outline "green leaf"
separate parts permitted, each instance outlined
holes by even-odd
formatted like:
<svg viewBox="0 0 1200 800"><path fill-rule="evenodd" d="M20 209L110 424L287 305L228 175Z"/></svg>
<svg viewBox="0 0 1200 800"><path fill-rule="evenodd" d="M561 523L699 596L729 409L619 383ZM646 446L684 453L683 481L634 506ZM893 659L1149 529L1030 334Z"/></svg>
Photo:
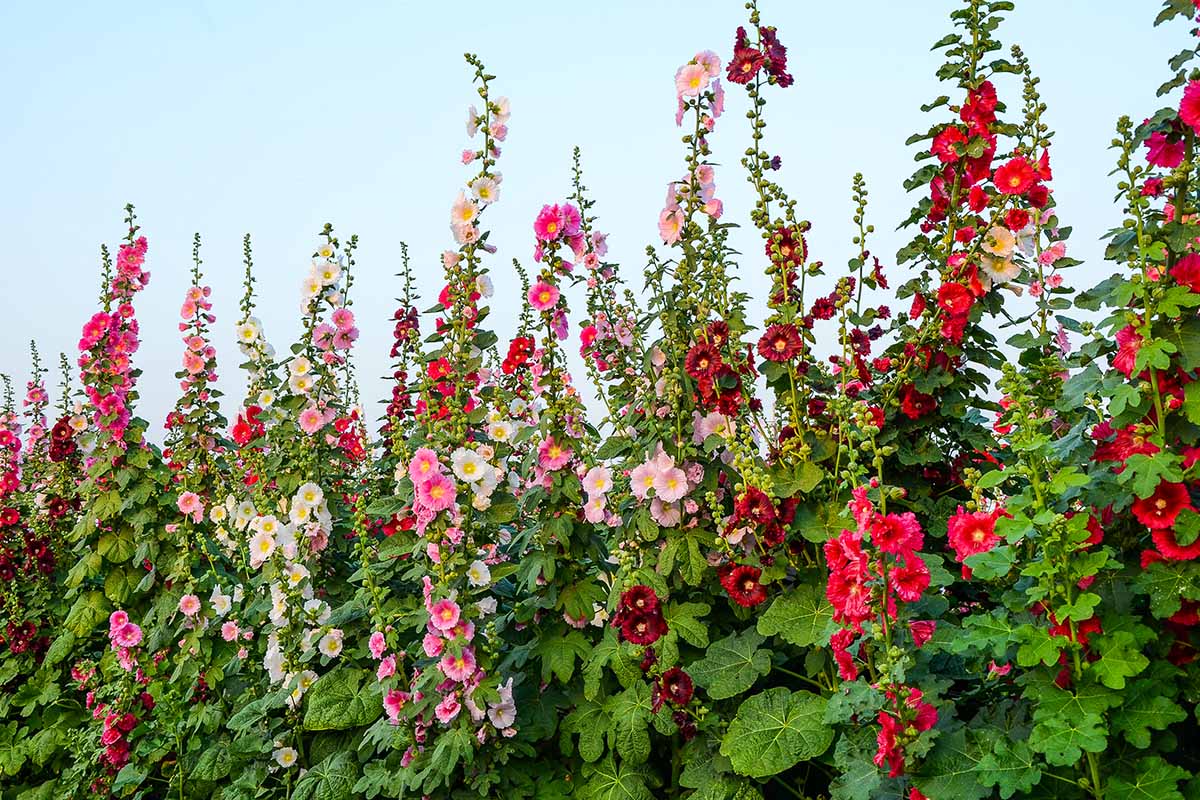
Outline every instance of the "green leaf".
<svg viewBox="0 0 1200 800"><path fill-rule="evenodd" d="M960 728L951 732L943 732L938 738L933 749L920 766L918 774L913 774L913 782L928 798L951 798L955 800L978 800L990 793L979 781L977 771L980 755L978 748L972 747L966 729Z"/></svg>
<svg viewBox="0 0 1200 800"><path fill-rule="evenodd" d="M1092 639L1102 658L1092 664L1091 668L1105 686L1112 689L1124 689L1127 678L1138 674L1148 666L1150 662L1140 651L1132 633L1124 630Z"/></svg>
<svg viewBox="0 0 1200 800"><path fill-rule="evenodd" d="M321 676L305 695L304 728L311 731L340 730L368 725L378 719L382 712L382 703L377 685L371 673L346 667L341 667ZM360 688L365 678L365 686Z"/></svg>
<svg viewBox="0 0 1200 800"><path fill-rule="evenodd" d="M1124 702L1113 711L1110 721L1112 732L1122 734L1124 738L1137 748L1145 749L1151 746L1151 730L1164 731L1171 725L1187 718L1187 712L1170 698L1158 693L1162 689L1158 681L1145 678L1132 683L1124 695Z"/></svg>
<svg viewBox="0 0 1200 800"><path fill-rule="evenodd" d="M576 658L584 663L591 654L591 645L579 630L571 630L564 635L556 636L548 632L539 639L532 653L540 658L542 666L541 673L543 682L549 682L554 675L564 684L569 681L574 672Z"/></svg>
<svg viewBox="0 0 1200 800"><path fill-rule="evenodd" d="M135 763L128 763L117 774L113 782L110 790L113 795L120 796L124 794L126 789L139 786L144 781L147 776L147 772Z"/></svg>
<svg viewBox="0 0 1200 800"><path fill-rule="evenodd" d="M745 692L751 688L761 675L766 675L771 669L771 651L758 649L766 638L752 629L738 634L733 634L710 645L704 658L694 662L689 666L689 672L694 681L705 689L713 700L725 699Z"/></svg>
<svg viewBox="0 0 1200 800"><path fill-rule="evenodd" d="M782 687L776 687L751 697L741 704L721 743L721 753L729 757L735 772L754 778L764 778L784 771L802 760L815 758L827 750L833 738L833 729L823 723L826 699L806 691L792 692Z"/></svg>
<svg viewBox="0 0 1200 800"><path fill-rule="evenodd" d="M70 610L64 623L65 629L80 638L87 636L109 615L110 607L105 595L99 591L89 591L79 596Z"/></svg>
<svg viewBox="0 0 1200 800"><path fill-rule="evenodd" d="M581 771L582 781L574 795L581 800L656 800L654 796L647 785L648 773L644 766L636 766L623 762L618 766L611 755L597 764L584 764Z"/></svg>
<svg viewBox="0 0 1200 800"><path fill-rule="evenodd" d="M1044 754L1048 763L1055 766L1069 766L1077 763L1084 752L1097 753L1105 751L1106 741L1102 719L1098 714L1089 713L1076 716L1053 715L1046 718L1034 726L1029 738L1029 746L1034 750Z"/></svg>
<svg viewBox="0 0 1200 800"><path fill-rule="evenodd" d="M1027 742L1000 738L993 743L991 749L985 753L979 761L978 772L981 783L985 786L996 786L1002 798L1006 800L1018 792L1027 793L1041 780L1041 771Z"/></svg>
<svg viewBox="0 0 1200 800"><path fill-rule="evenodd" d="M570 753L570 740L573 733L579 736L579 754L586 762L596 762L605 752L604 737L611 725L611 718L602 706L589 700L582 703L564 718L560 726L560 748L565 753Z"/></svg>
<svg viewBox="0 0 1200 800"><path fill-rule="evenodd" d="M0 776L15 776L26 760L27 755L24 743L17 733L18 723L14 721L0 727Z"/></svg>
<svg viewBox="0 0 1200 800"><path fill-rule="evenodd" d="M1167 563L1158 562L1149 565L1135 580L1137 587L1150 598L1150 607L1154 616L1161 619L1175 614L1180 608L1182 599L1200 600L1200 566L1192 562L1177 562Z"/></svg>
<svg viewBox="0 0 1200 800"><path fill-rule="evenodd" d="M611 698L605 703L604 709L611 718L615 751L620 755L624 763L640 764L645 762L650 754L650 740L648 728L652 716L651 691L647 683L639 682Z"/></svg>
<svg viewBox="0 0 1200 800"><path fill-rule="evenodd" d="M352 752L341 750L332 754L311 769L299 780L292 795L292 800L349 800L353 795L353 788L358 779L358 766Z"/></svg>
<svg viewBox="0 0 1200 800"><path fill-rule="evenodd" d="M1184 795L1178 791L1178 782L1190 778L1189 773L1157 756L1141 758L1131 779L1119 776L1110 780L1105 792L1106 796L1123 800L1184 800Z"/></svg>
<svg viewBox="0 0 1200 800"><path fill-rule="evenodd" d="M826 628L832 617L832 607L816 586L802 584L777 597L757 622L757 631L764 636L778 635L789 643L801 647L827 644Z"/></svg>
<svg viewBox="0 0 1200 800"><path fill-rule="evenodd" d="M192 768L188 777L195 780L209 782L215 782L229 776L232 764L232 758L225 743L221 742L205 750Z"/></svg>

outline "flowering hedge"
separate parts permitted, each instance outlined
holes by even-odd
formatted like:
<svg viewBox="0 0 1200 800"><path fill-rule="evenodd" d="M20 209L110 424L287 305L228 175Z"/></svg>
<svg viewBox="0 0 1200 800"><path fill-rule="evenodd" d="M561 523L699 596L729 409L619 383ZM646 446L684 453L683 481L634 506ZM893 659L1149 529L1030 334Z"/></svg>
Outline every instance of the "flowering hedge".
<svg viewBox="0 0 1200 800"><path fill-rule="evenodd" d="M1082 292L1070 286L1069 221L1054 201L1050 117L1027 57L997 40L1005 0L965 0L952 14L929 130L917 134L910 238L889 267L871 249L865 180L853 178L853 252L830 294L816 297L810 280L828 269L808 253L801 203L786 191L764 118L767 101L793 84L784 43L752 2L728 52L699 51L674 76L683 153L660 214L641 292L622 281L575 156L573 183L531 216L532 264L513 263L526 301L510 339L487 330L495 250L484 217L503 189L499 163L512 112L480 60L468 54L478 98L467 114L466 178L453 199L440 295L418 301L404 250L403 295L394 316L392 389L378 422L360 406L352 357L359 336L352 304L357 239L322 230L301 285L302 338L277 352L255 315L251 245L236 329L247 380L233 420L222 417L211 291L203 282L200 240L180 314L180 394L160 448L137 415L137 294L147 285L149 249L130 208L115 259L104 251L100 310L83 325L75 369L63 358L61 402L52 410L38 351L20 413L8 383L0 443L0 800L68 797L211 798L479 797L601 800L803 798L972 800L1021 797L1163 800L1200 796L1196 701L1200 691L1200 229L1195 139L1200 126L1200 71L1189 71L1195 42L1175 57L1160 95L1182 88L1182 98L1139 124L1123 117L1113 139L1120 220L1107 237L1113 276ZM735 254L717 180L727 93L747 93L749 134L740 169L757 198L747 220L761 236L762 252ZM738 269L763 269L771 290L756 300L737 290ZM1196 17L1192 0L1167 0L1155 24ZM588 389L578 388L565 348L578 346Z"/></svg>

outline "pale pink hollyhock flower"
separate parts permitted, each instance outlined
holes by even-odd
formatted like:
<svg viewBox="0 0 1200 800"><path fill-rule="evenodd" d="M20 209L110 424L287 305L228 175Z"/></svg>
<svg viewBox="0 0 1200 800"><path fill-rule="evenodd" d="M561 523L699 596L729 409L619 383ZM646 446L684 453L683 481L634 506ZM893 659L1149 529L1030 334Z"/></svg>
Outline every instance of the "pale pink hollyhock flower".
<svg viewBox="0 0 1200 800"><path fill-rule="evenodd" d="M386 649L386 641L385 636L381 631L376 631L371 634L368 645L371 656L377 660L381 658Z"/></svg>
<svg viewBox="0 0 1200 800"><path fill-rule="evenodd" d="M197 596L193 594L184 594L179 601L179 610L188 617L192 617L199 613L201 609L201 602Z"/></svg>
<svg viewBox="0 0 1200 800"><path fill-rule="evenodd" d="M531 306L538 311L547 311L553 308L559 300L560 293L557 287L543 280L540 280L529 289L527 298Z"/></svg>
<svg viewBox="0 0 1200 800"><path fill-rule="evenodd" d="M720 117L724 110L725 100L725 92L720 80L713 80L712 84L713 96L713 100L711 108L712 115L714 119Z"/></svg>
<svg viewBox="0 0 1200 800"><path fill-rule="evenodd" d="M191 517L193 521L199 523L202 519L204 510L202 501L198 494L189 491L181 494L177 501L177 508L184 516Z"/></svg>
<svg viewBox="0 0 1200 800"><path fill-rule="evenodd" d="M452 629L458 624L461 614L460 608L453 600L443 599L434 603L430 610L430 623L438 630L444 632Z"/></svg>
<svg viewBox="0 0 1200 800"><path fill-rule="evenodd" d="M378 681L382 681L396 673L396 661L394 656L390 655L381 660L376 673Z"/></svg>
<svg viewBox="0 0 1200 800"><path fill-rule="evenodd" d="M248 657L248 651L246 647L241 647L238 651L237 656L239 659L244 660Z"/></svg>
<svg viewBox="0 0 1200 800"><path fill-rule="evenodd" d="M651 460L635 467L630 473L631 491L640 500L645 499L650 489L654 487L658 472L658 468Z"/></svg>
<svg viewBox="0 0 1200 800"><path fill-rule="evenodd" d="M608 253L607 238L607 234L595 231L591 234L592 248L599 257L603 257Z"/></svg>
<svg viewBox="0 0 1200 800"><path fill-rule="evenodd" d="M704 213L715 220L720 218L723 214L723 202L718 198L712 198L705 203L703 207Z"/></svg>
<svg viewBox="0 0 1200 800"><path fill-rule="evenodd" d="M224 641L231 642L236 640L240 632L237 623L233 621L226 621L221 628L221 634Z"/></svg>
<svg viewBox="0 0 1200 800"><path fill-rule="evenodd" d="M560 469L568 464L573 454L570 449L560 444L553 437L549 437L540 444L538 449L539 465L543 470L552 471Z"/></svg>
<svg viewBox="0 0 1200 800"><path fill-rule="evenodd" d="M672 503L682 498L688 491L688 484L687 477L684 471L677 467L672 467L659 471L655 477L653 486L655 490L656 497L667 503Z"/></svg>
<svg viewBox="0 0 1200 800"><path fill-rule="evenodd" d="M610 468L598 465L588 470L583 479L584 490L591 497L602 496L612 489L612 476Z"/></svg>
<svg viewBox="0 0 1200 800"><path fill-rule="evenodd" d="M693 60L704 68L710 78L714 79L719 77L721 73L721 59L717 54L710 50L705 50L696 54Z"/></svg>
<svg viewBox="0 0 1200 800"><path fill-rule="evenodd" d="M679 97L695 97L708 86L711 77L703 65L692 63L683 66L677 71L675 79L676 92Z"/></svg>
<svg viewBox="0 0 1200 800"><path fill-rule="evenodd" d="M448 679L463 683L470 679L475 672L476 662L472 648L464 647L460 654L456 655L452 652L446 652L439 662L439 667Z"/></svg>
<svg viewBox="0 0 1200 800"><path fill-rule="evenodd" d="M650 510L650 514L653 520L661 526L669 528L678 525L681 519L681 515L680 508L678 503L665 503L657 497L652 500Z"/></svg>
<svg viewBox="0 0 1200 800"><path fill-rule="evenodd" d="M666 244L673 244L679 241L685 220L682 211L677 209L664 209L660 215L658 226L660 236Z"/></svg>
<svg viewBox="0 0 1200 800"><path fill-rule="evenodd" d="M472 163L476 159L476 154L474 150L464 149L461 154L461 158L463 165Z"/></svg>
<svg viewBox="0 0 1200 800"><path fill-rule="evenodd" d="M316 433L323 425L324 420L321 411L314 406L309 406L300 413L298 422L301 429L307 434L311 435Z"/></svg>
<svg viewBox="0 0 1200 800"><path fill-rule="evenodd" d="M589 499L584 506L584 517L589 523L598 524L602 522L605 518L606 507L604 495L598 495Z"/></svg>
<svg viewBox="0 0 1200 800"><path fill-rule="evenodd" d="M445 643L442 638L432 633L426 633L423 639L423 649L427 656L433 658L437 657L442 653Z"/></svg>
<svg viewBox="0 0 1200 800"><path fill-rule="evenodd" d="M456 498L456 487L453 480L442 474L436 474L429 477L417 485L417 495L421 504L427 508L436 512L446 510L453 506Z"/></svg>
<svg viewBox="0 0 1200 800"><path fill-rule="evenodd" d="M442 724L448 724L456 718L461 710L461 704L451 695L447 695L435 708L435 716Z"/></svg>
<svg viewBox="0 0 1200 800"><path fill-rule="evenodd" d="M419 482L430 476L441 472L442 468L434 451L428 448L420 448L415 452L408 469L410 479L415 483Z"/></svg>
<svg viewBox="0 0 1200 800"><path fill-rule="evenodd" d="M459 253L451 250L445 250L442 255L442 262L445 268L452 268L457 265L461 257Z"/></svg>

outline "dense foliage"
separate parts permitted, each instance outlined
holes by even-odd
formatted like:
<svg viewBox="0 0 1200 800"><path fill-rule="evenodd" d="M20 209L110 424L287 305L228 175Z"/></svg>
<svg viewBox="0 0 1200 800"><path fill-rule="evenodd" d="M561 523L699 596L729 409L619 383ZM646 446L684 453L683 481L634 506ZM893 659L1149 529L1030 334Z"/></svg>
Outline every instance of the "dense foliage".
<svg viewBox="0 0 1200 800"><path fill-rule="evenodd" d="M499 163L511 112L480 60L467 55L479 98L469 111L463 163L471 173L453 199L441 294L420 303L406 261L391 350L394 382L381 419L360 407L351 354L359 344L352 303L357 239L321 230L301 289L302 339L277 353L255 315L250 237L245 242L246 291L236 321L247 387L234 419L223 418L199 238L180 316L180 394L160 448L137 415L137 293L147 285L149 248L130 209L115 258L104 252L100 310L83 325L75 368L63 358L61 401L53 409L38 351L21 410L8 386L0 445L0 800L102 796L150 798L517 798L603 800L800 798L972 800L1019 797L1169 800L1200 796L1200 666L1200 231L1196 139L1200 124L1200 70L1188 70L1195 42L1169 61L1174 76L1158 92L1183 96L1140 124L1123 117L1113 140L1119 221L1107 238L1113 276L1081 293L1070 285L1069 221L1054 201L1049 114L1026 56L997 39L1005 0L964 0L953 14L928 130L917 134L910 238L889 267L869 249L866 181L855 175L851 189L857 235L832 293L815 297L811 279L828 269L809 255L801 203L785 190L765 122L766 101L794 84L782 38L752 3L728 53L698 52L674 75L684 153L661 212L640 291L626 284L608 249L576 152L573 185L532 216L532 266L513 265L527 302L509 339L487 330L495 253L484 220L503 188ZM758 200L748 216L762 251L734 253L716 168L727 91L747 93L749 137L740 165ZM771 288L763 299L737 291L739 270L762 268ZM1192 0L1167 0L1155 23L1195 21ZM589 389L570 374L566 347L579 347ZM767 308L761 330L748 322L754 302Z"/></svg>

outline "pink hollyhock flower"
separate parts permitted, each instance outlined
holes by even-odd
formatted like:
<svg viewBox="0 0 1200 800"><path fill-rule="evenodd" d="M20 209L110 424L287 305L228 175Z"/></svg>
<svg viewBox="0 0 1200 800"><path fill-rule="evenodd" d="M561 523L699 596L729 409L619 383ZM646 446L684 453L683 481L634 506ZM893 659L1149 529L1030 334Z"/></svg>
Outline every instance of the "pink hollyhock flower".
<svg viewBox="0 0 1200 800"><path fill-rule="evenodd" d="M443 599L434 603L430 610L430 621L434 628L444 633L452 629L458 624L461 613L460 608L453 600Z"/></svg>
<svg viewBox="0 0 1200 800"><path fill-rule="evenodd" d="M439 662L439 667L448 679L462 683L468 681L474 673L476 668L476 661L471 647L464 647L460 654L456 655L452 652L446 652Z"/></svg>
<svg viewBox="0 0 1200 800"><path fill-rule="evenodd" d="M324 424L324 419L321 411L314 406L309 406L300 413L298 422L301 429L307 434L311 435L316 433Z"/></svg>
<svg viewBox="0 0 1200 800"><path fill-rule="evenodd" d="M604 495L598 495L589 499L584 506L584 517L590 523L595 524L599 524L605 519L606 513L606 507Z"/></svg>
<svg viewBox="0 0 1200 800"><path fill-rule="evenodd" d="M657 473L654 478L653 485L656 497L666 503L672 503L681 499L687 494L689 488L686 473L678 467L670 467Z"/></svg>
<svg viewBox="0 0 1200 800"><path fill-rule="evenodd" d="M1193 80L1186 86L1179 110L1179 118L1196 130L1200 130L1200 81Z"/></svg>
<svg viewBox="0 0 1200 800"><path fill-rule="evenodd" d="M129 620L127 612L118 609L111 613L109 618L110 628L110 635L122 626L129 622Z"/></svg>
<svg viewBox="0 0 1200 800"><path fill-rule="evenodd" d="M382 681L396 673L396 661L395 656L390 655L381 660L376 673L378 681Z"/></svg>
<svg viewBox="0 0 1200 800"><path fill-rule="evenodd" d="M557 205L544 205L535 220L534 225L535 236L539 241L548 242L557 240L564 233L564 223L561 208Z"/></svg>
<svg viewBox="0 0 1200 800"><path fill-rule="evenodd" d="M580 211L576 206L570 203L565 203L560 206L560 212L563 224L563 230L562 235L572 239L579 236L582 226L582 219ZM577 248L572 242L572 249Z"/></svg>
<svg viewBox="0 0 1200 800"><path fill-rule="evenodd" d="M240 631L236 622L232 621L226 621L221 628L221 634L224 641L229 642L235 641L239 635Z"/></svg>
<svg viewBox="0 0 1200 800"><path fill-rule="evenodd" d="M383 703L385 711L389 719L392 724L397 724L401 710L411 697L408 693L395 689L390 689L384 697Z"/></svg>
<svg viewBox="0 0 1200 800"><path fill-rule="evenodd" d="M129 648L136 647L142 641L142 632L139 626L130 622L126 622L110 633L110 637L114 645L121 648Z"/></svg>
<svg viewBox="0 0 1200 800"><path fill-rule="evenodd" d="M201 609L201 602L197 596L193 594L185 594L180 598L179 605L179 610L188 617L192 617L199 613Z"/></svg>
<svg viewBox="0 0 1200 800"><path fill-rule="evenodd" d="M658 225L660 236L666 244L674 244L680 240L685 219L681 209L665 209L661 212Z"/></svg>
<svg viewBox="0 0 1200 800"><path fill-rule="evenodd" d="M456 718L461 710L461 705L454 696L448 694L435 708L435 716L442 724L448 724Z"/></svg>
<svg viewBox="0 0 1200 800"><path fill-rule="evenodd" d="M350 309L342 307L335 310L331 316L331 320L338 330L345 331L354 327L355 318L353 313Z"/></svg>
<svg viewBox="0 0 1200 800"><path fill-rule="evenodd" d="M1173 140L1160 131L1152 134L1144 143L1148 151L1146 157L1149 164L1169 169L1174 169L1182 162L1186 148L1186 142L1181 136Z"/></svg>
<svg viewBox="0 0 1200 800"><path fill-rule="evenodd" d="M442 474L438 473L431 476L417 485L417 497L422 505L435 512L449 509L454 505L456 498L456 486L453 480Z"/></svg>
<svg viewBox="0 0 1200 800"><path fill-rule="evenodd" d="M644 500L652 487L653 489L659 470L652 460L636 466L630 473L631 491L640 500Z"/></svg>
<svg viewBox="0 0 1200 800"><path fill-rule="evenodd" d="M426 633L423 639L422 645L424 651L428 657L435 658L441 654L445 645L445 640L438 636L432 633Z"/></svg>
<svg viewBox="0 0 1200 800"><path fill-rule="evenodd" d="M384 635L381 631L376 631L371 634L368 645L371 656L377 660L381 658L386 649L386 640Z"/></svg>
<svg viewBox="0 0 1200 800"><path fill-rule="evenodd" d="M719 77L721 73L721 59L717 54L710 50L705 50L696 54L693 60L698 64L703 67L711 79L715 79Z"/></svg>
<svg viewBox="0 0 1200 800"><path fill-rule="evenodd" d="M442 467L434 451L428 448L420 448L414 454L408 468L409 477L415 484L424 480L428 477L442 472Z"/></svg>
<svg viewBox="0 0 1200 800"><path fill-rule="evenodd" d="M676 92L679 97L695 97L707 87L711 77L703 64L691 63L680 67L676 74L675 79Z"/></svg>
<svg viewBox="0 0 1200 800"><path fill-rule="evenodd" d="M529 289L527 298L531 306L538 311L547 311L553 308L558 302L560 295L558 288L547 281L540 280Z"/></svg>
<svg viewBox="0 0 1200 800"><path fill-rule="evenodd" d="M538 449L539 465L544 471L552 471L560 469L567 465L572 457L573 453L570 449L560 444L553 437L549 437L540 444Z"/></svg>
<svg viewBox="0 0 1200 800"><path fill-rule="evenodd" d="M177 509L186 517L191 517L194 522L199 523L203 517L203 504L200 497L194 492L187 491L181 494L177 501Z"/></svg>
<svg viewBox="0 0 1200 800"><path fill-rule="evenodd" d="M680 507L678 503L664 503L660 498L656 497L651 501L650 512L651 518L660 526L669 528L678 525L682 517Z"/></svg>

